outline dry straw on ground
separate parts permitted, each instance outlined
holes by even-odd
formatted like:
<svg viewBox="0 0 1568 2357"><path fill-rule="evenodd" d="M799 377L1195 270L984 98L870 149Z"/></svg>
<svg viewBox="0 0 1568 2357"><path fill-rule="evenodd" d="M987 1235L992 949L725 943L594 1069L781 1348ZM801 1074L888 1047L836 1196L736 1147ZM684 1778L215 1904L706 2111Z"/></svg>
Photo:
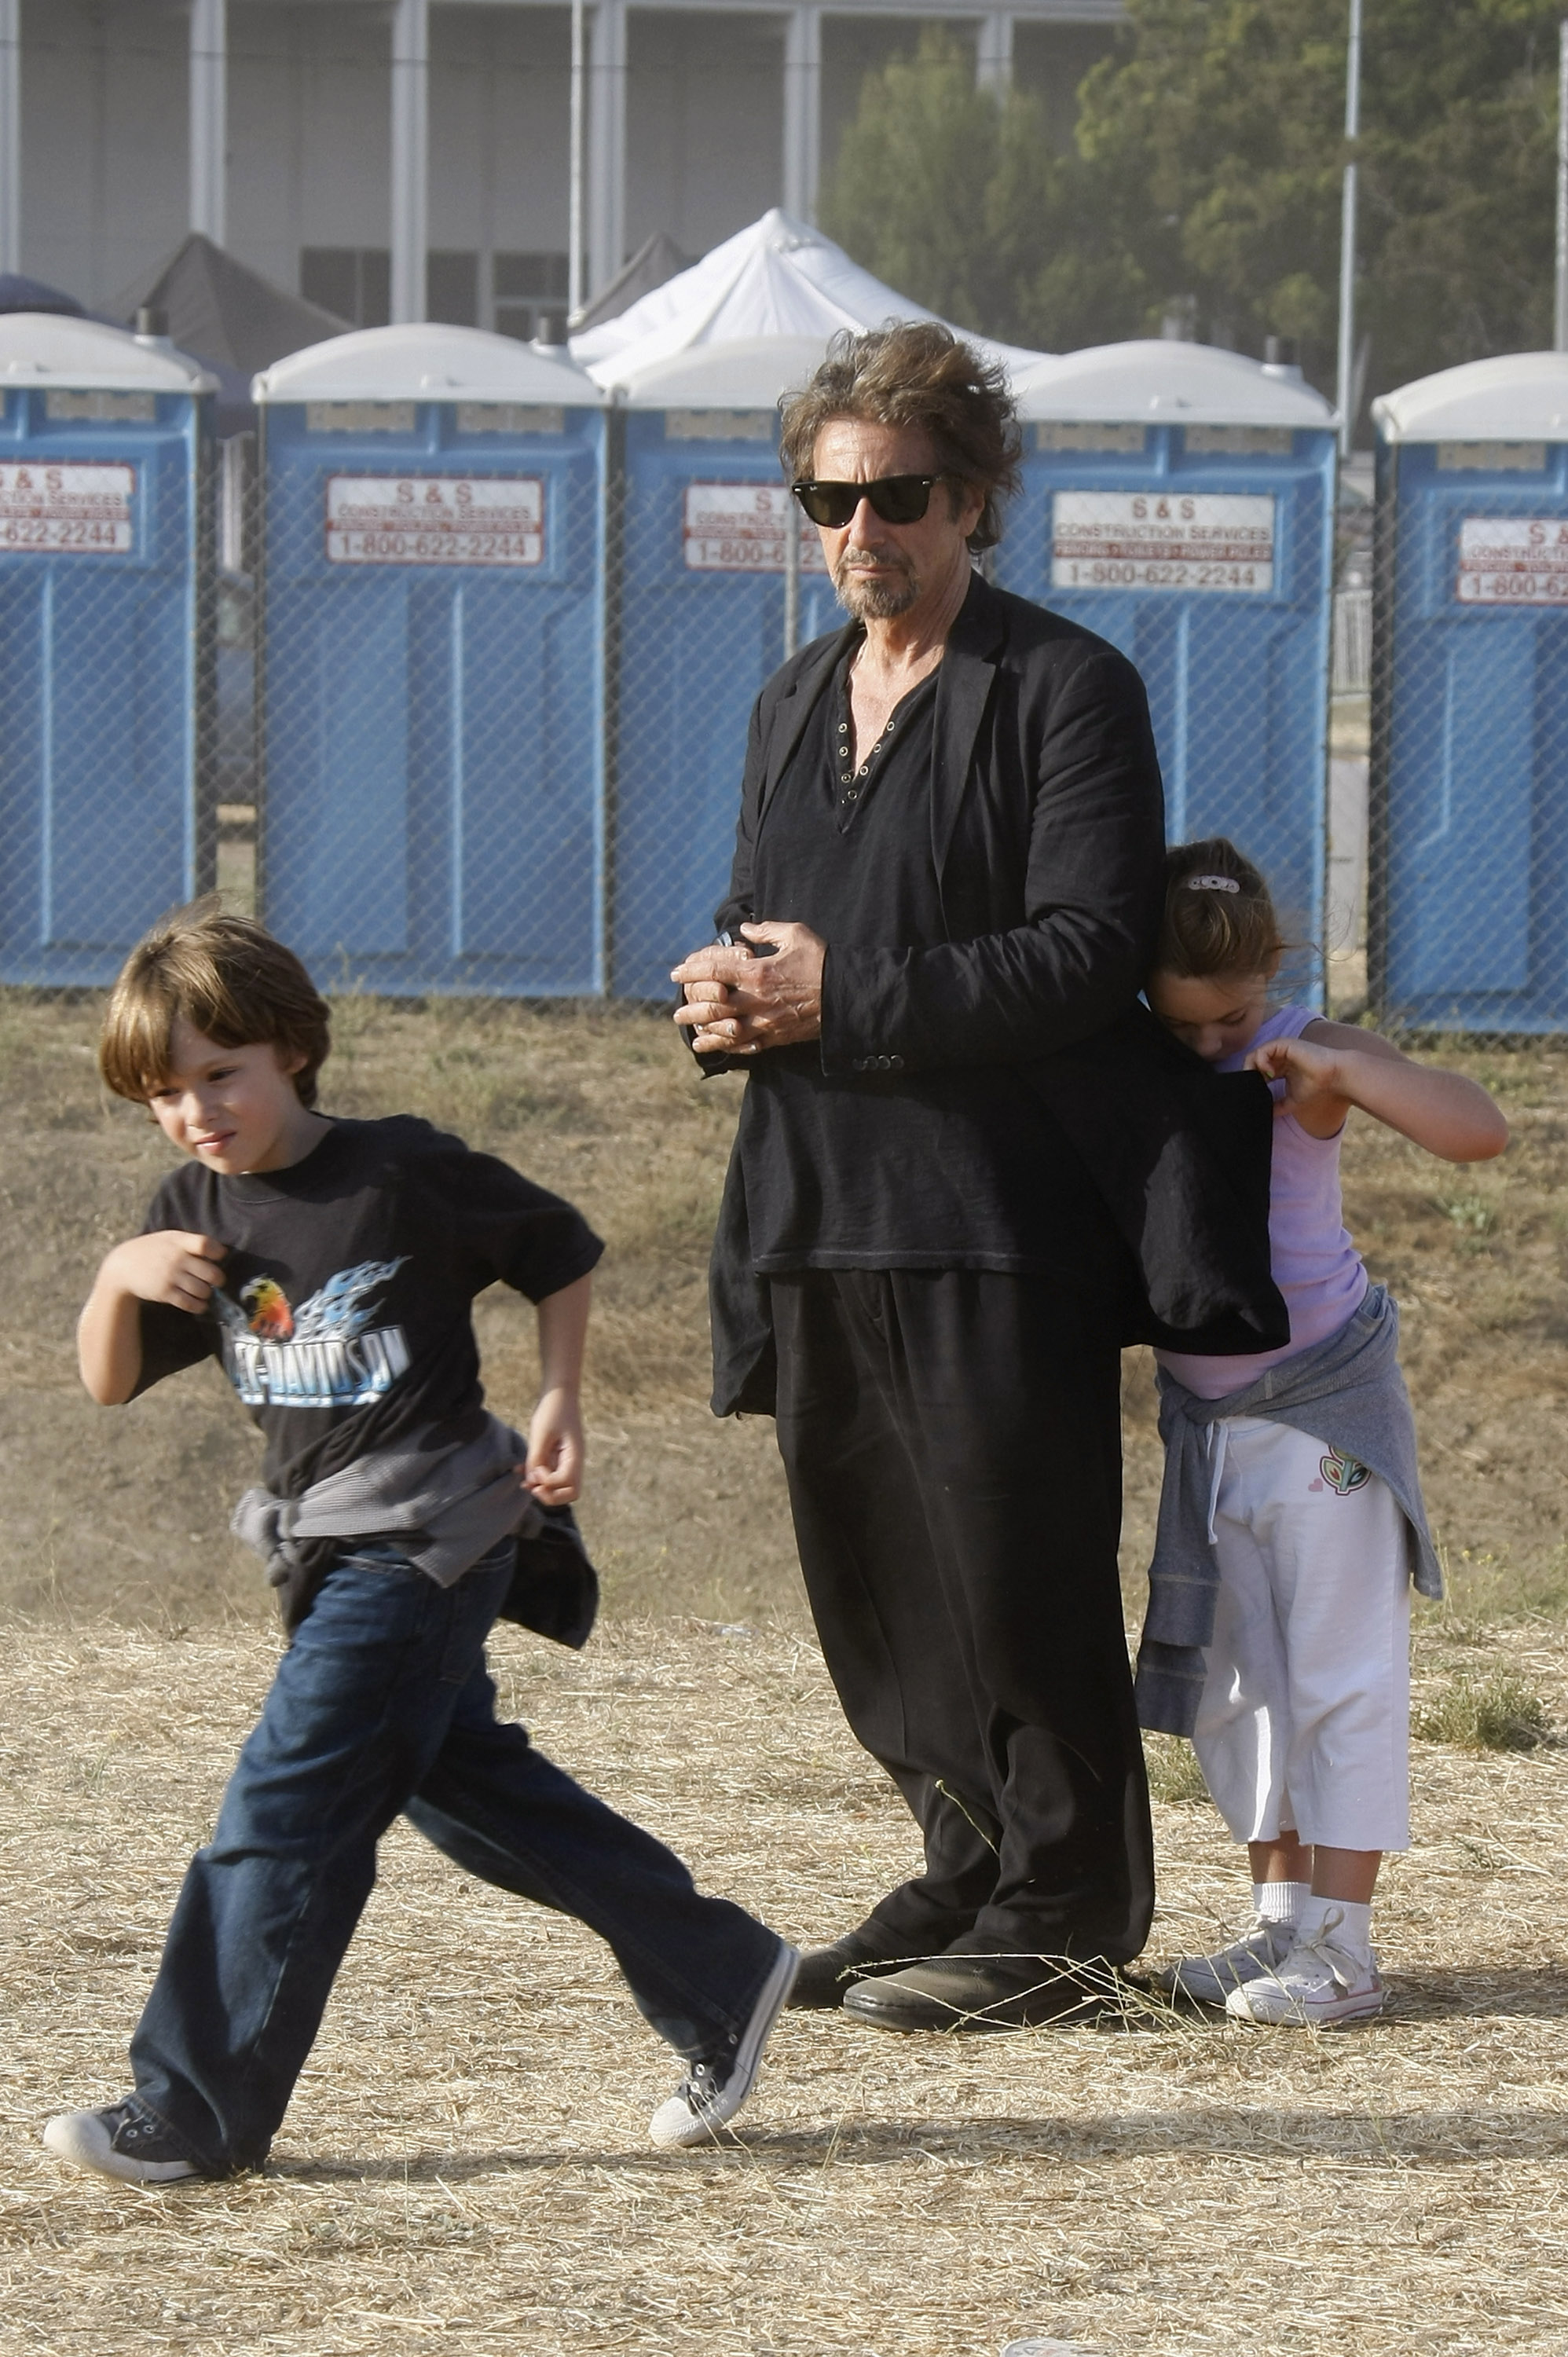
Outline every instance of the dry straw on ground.
<svg viewBox="0 0 1568 2357"><path fill-rule="evenodd" d="M663 1015L623 1006L411 1005L340 999L324 1102L346 1114L418 1110L580 1201L610 1245L597 1286L589 1395L594 1461L585 1519L619 1609L804 1620L770 1425L714 1421L706 1411L705 1257L742 1083L733 1076L702 1082ZM136 1225L168 1157L143 1115L102 1100L92 1064L99 1003L0 992L0 1059L7 1115L0 1149L8 1253L0 1299L0 1464L9 1509L0 1526L0 1609L97 1612L170 1627L265 1614L252 1560L226 1535L227 1502L252 1476L256 1447L214 1369L168 1383L125 1415L93 1410L76 1384L74 1316L102 1251ZM1430 1502L1467 1610L1568 1607L1568 1475L1560 1434L1568 1383L1567 1055L1551 1042L1465 1060L1498 1091L1515 1129L1505 1161L1471 1173L1453 1170L1371 1124L1355 1123L1345 1152L1350 1225L1403 1304L1405 1360L1421 1419ZM1127 1566L1135 1581L1151 1534L1159 1462L1146 1353L1128 1355ZM496 1293L479 1305L488 1374L499 1406L522 1411L532 1371L526 1317L515 1300Z"/></svg>
<svg viewBox="0 0 1568 2357"><path fill-rule="evenodd" d="M0 996L7 1262L0 1300L0 1608L14 1616L0 1666L0 2352L345 2357L423 2349L542 2357L988 2357L1012 2334L1056 2335L1117 2357L1568 2353L1568 1957L1562 1931L1568 1670L1563 1403L1568 1385L1563 1055L1551 1044L1470 1061L1502 1094L1517 1143L1500 1167L1456 1174L1366 1126L1346 1150L1350 1223L1405 1302L1405 1351L1455 1602L1417 1618L1427 1723L1465 1734L1453 1697L1498 1690L1541 1702L1549 1739L1523 1752L1417 1748L1417 1848L1390 1870L1381 1917L1391 2017L1341 2036L1251 2031L1136 2010L1127 2029L902 2040L829 2017L787 2018L741 2136L709 2153L654 2155L645 2123L671 2074L591 1939L468 1882L401 1831L266 2178L146 2195L69 2177L36 2144L51 2108L123 2091L124 2040L154 1967L173 1894L268 1675L273 1646L254 1564L224 1535L228 1502L254 1466L254 1445L213 1370L183 1377L124 1415L93 1411L74 1386L70 1326L98 1254L138 1222L163 1151L134 1113L102 1105L92 1074L93 1004ZM598 1288L587 1525L607 1573L612 1617L581 1662L508 1633L499 1646L512 1705L563 1761L677 1843L706 1879L808 1938L840 1930L913 1860L909 1822L847 1737L805 1627L769 1426L706 1416L703 1261L736 1108L735 1082L699 1083L660 1022L628 1009L397 1007L346 1002L328 1101L340 1112L424 1111L580 1200L612 1245ZM1179 1753L1158 1761L1162 1905L1152 1956L1208 1940L1242 1896L1238 1865ZM1158 1465L1145 1363L1128 1367L1128 1569L1146 1550ZM497 1404L515 1414L528 1394L526 1318L499 1297L479 1306Z"/></svg>
<svg viewBox="0 0 1568 2357"><path fill-rule="evenodd" d="M270 1668L271 1643L253 1633L168 1639L102 1629L15 1634L5 1655L0 1913L6 2021L0 2083L0 2352L369 2357L424 2349L524 2357L991 2357L1013 2333L1056 2334L1117 2357L1294 2357L1328 2351L1379 2357L1568 2350L1568 1997L1559 1851L1568 1754L1418 1754L1418 1848L1391 1874L1384 1928L1392 2016L1350 2033L1266 2032L1135 2012L1127 2029L898 2039L832 2017L786 2017L739 2135L707 2153L656 2155L645 2126L671 2070L591 1938L464 1878L404 1830L386 1844L384 1874L265 2178L145 2194L69 2175L35 2141L50 2108L122 2092L124 2037L149 1979L174 1888ZM506 1694L553 1753L678 1845L704 1878L797 1934L841 1926L912 1859L908 1821L846 1737L819 1662L805 1642L670 1621L612 1626L580 1661L509 1635L500 1644ZM1158 1811L1165 1892L1152 1954L1169 1955L1228 1920L1240 1884L1208 1807ZM1563 1719L1568 1646L1520 1633L1496 1643Z"/></svg>

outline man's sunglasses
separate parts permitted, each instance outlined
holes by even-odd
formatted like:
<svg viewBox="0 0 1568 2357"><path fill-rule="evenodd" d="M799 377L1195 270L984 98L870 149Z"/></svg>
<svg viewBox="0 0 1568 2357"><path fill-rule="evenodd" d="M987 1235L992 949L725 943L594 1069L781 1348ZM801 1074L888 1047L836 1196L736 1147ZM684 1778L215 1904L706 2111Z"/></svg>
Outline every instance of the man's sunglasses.
<svg viewBox="0 0 1568 2357"><path fill-rule="evenodd" d="M909 474L886 477L867 481L801 480L793 483L790 490L809 519L817 525L839 530L850 522L863 499L869 502L875 513L885 522L908 525L926 516L932 487L943 479L940 476Z"/></svg>

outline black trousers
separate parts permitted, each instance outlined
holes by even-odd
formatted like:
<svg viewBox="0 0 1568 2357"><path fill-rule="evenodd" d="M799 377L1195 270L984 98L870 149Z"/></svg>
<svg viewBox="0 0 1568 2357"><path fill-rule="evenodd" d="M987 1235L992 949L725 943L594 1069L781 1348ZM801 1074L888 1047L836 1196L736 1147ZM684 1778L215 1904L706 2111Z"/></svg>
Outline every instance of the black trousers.
<svg viewBox="0 0 1568 2357"><path fill-rule="evenodd" d="M895 1953L925 1954L948 1947L1131 1960L1145 1942L1155 1897L1148 1796L1127 1660L1117 1573L1121 1498L1118 1313L1114 1285L961 1270L806 1271L769 1280L779 1361L778 1428L807 1588L830 1672L854 1734L897 1783L924 1833L925 1871L882 1899L868 1921Z"/></svg>

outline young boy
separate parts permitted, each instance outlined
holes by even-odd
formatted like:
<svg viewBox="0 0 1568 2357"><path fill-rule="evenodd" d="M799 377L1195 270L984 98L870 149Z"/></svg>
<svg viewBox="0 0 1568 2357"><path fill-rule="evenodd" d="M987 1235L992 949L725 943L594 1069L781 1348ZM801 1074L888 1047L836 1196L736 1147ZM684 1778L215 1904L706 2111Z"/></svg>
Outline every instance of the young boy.
<svg viewBox="0 0 1568 2357"><path fill-rule="evenodd" d="M317 1078L329 1046L328 1010L298 961L258 925L207 901L166 919L130 955L108 1006L100 1061L110 1088L146 1105L186 1162L157 1189L145 1231L106 1255L80 1323L81 1372L95 1400L119 1405L182 1367L216 1356L265 1437L264 1487L242 1500L234 1523L266 1554L294 1636L223 1799L212 1841L192 1859L131 2055L135 2091L123 2102L51 2120L43 2141L68 2161L134 2183L220 2177L263 2164L375 1876L377 1842L400 1811L470 1871L586 1923L608 1942L644 2017L688 2062L681 2088L652 2116L656 2145L700 2143L741 2108L795 1973L796 1952L734 1904L700 1895L679 1860L544 1760L520 1727L497 1723L483 1645L517 1569L517 1535L578 1494L583 1456L578 1393L591 1270L603 1248L575 1211L502 1165L412 1117L335 1121L316 1111ZM484 1409L470 1303L498 1279L536 1302L542 1381L526 1444Z"/></svg>

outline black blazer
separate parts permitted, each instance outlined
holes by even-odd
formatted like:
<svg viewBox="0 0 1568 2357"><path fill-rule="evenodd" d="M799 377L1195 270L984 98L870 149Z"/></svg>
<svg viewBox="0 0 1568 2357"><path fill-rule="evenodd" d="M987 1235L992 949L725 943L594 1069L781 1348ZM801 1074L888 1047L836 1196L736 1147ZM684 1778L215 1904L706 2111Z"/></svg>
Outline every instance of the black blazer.
<svg viewBox="0 0 1568 2357"><path fill-rule="evenodd" d="M1258 1351L1288 1340L1288 1315L1269 1274L1267 1216L1273 1111L1266 1085L1255 1075L1219 1076L1165 1032L1136 998L1155 944L1163 899L1163 791L1143 683L1127 658L1092 633L975 576L938 672L931 805L932 846L949 939L930 948L829 946L823 981L822 1064L831 1073L910 1071L990 1061L1015 1064L1046 1103L1089 1169L1133 1253L1139 1282L1123 1338L1218 1351ZM859 624L804 648L765 685L752 716L730 892L716 916L723 931L769 913L752 905L753 853L769 800ZM712 1268L716 1413L771 1409L773 1383L768 1288L752 1269L739 1156L732 1157ZM704 1070L744 1069L748 1060L705 1057Z"/></svg>

